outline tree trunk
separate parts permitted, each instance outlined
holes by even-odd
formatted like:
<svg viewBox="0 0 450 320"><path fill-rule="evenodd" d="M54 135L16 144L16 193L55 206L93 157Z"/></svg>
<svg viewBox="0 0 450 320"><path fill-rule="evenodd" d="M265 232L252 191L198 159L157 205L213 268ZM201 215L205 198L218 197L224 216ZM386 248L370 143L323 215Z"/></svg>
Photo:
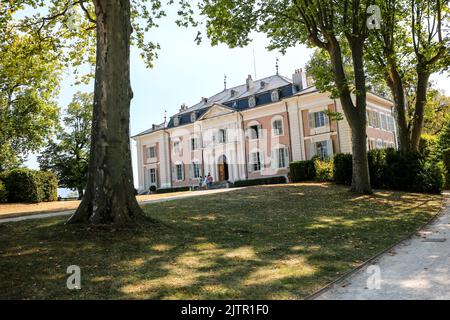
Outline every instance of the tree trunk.
<svg viewBox="0 0 450 320"><path fill-rule="evenodd" d="M367 153L366 114L366 89L363 58L363 50L362 43L352 43L352 51L353 65L355 74L356 98L356 107L353 103L344 70L342 59L342 55L339 44L336 40L332 42L329 50L334 71L335 79L340 95L340 99L343 110L352 132L352 153L353 157L352 176L352 183L351 190L357 193L372 193L368 164Z"/></svg>
<svg viewBox="0 0 450 320"><path fill-rule="evenodd" d="M78 200L82 200L84 195L84 191L83 187L80 187L77 189L78 193Z"/></svg>
<svg viewBox="0 0 450 320"><path fill-rule="evenodd" d="M93 0L97 19L97 46L93 120L92 125L90 156L86 192L80 206L68 222L73 223L114 224L120 225L132 223L145 216L135 199L134 192L130 145L129 122L130 103L132 96L129 61L130 51L130 37L132 30L130 19L130 5L129 0Z"/></svg>
<svg viewBox="0 0 450 320"><path fill-rule="evenodd" d="M391 61L389 64L387 78L387 83L392 93L394 100L394 113L396 120L398 131L398 135L399 149L405 151L409 150L411 144L410 141L410 131L408 125L406 114L406 108L407 110L405 93L403 87L403 82L399 73L396 67L395 62Z"/></svg>
<svg viewBox="0 0 450 320"><path fill-rule="evenodd" d="M417 78L416 97L414 114L414 118L412 119L411 138L411 151L418 151L421 136L424 123L424 118L425 106L427 102L427 93L428 85L430 74L428 71L424 71L422 67L418 67L418 73L417 71L418 80Z"/></svg>

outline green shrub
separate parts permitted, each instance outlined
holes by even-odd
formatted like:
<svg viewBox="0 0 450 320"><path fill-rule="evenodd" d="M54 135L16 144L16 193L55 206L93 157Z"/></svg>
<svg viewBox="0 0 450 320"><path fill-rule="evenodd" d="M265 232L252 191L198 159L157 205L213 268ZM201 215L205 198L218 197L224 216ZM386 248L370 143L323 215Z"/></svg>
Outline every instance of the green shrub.
<svg viewBox="0 0 450 320"><path fill-rule="evenodd" d="M25 169L16 169L6 172L3 179L8 193L8 202L24 202L35 203L45 201L57 201L57 178L53 173L37 171L23 168Z"/></svg>
<svg viewBox="0 0 450 320"><path fill-rule="evenodd" d="M234 187L238 187L253 186L257 185L278 184L283 184L287 182L287 180L285 176L277 176L277 177L257 178L258 179L243 180L235 181L234 183Z"/></svg>
<svg viewBox="0 0 450 320"><path fill-rule="evenodd" d="M344 154L340 153L335 155L333 160L334 166L333 178L335 183L350 186L352 182L352 154Z"/></svg>
<svg viewBox="0 0 450 320"><path fill-rule="evenodd" d="M298 182L305 181L314 180L316 175L315 170L314 160L309 160L305 161L297 161L290 163L289 169L290 179L293 182Z"/></svg>
<svg viewBox="0 0 450 320"><path fill-rule="evenodd" d="M371 185L375 188L381 188L385 186L385 179L386 157L387 149L376 149L368 152L368 161L370 177Z"/></svg>
<svg viewBox="0 0 450 320"><path fill-rule="evenodd" d="M57 201L58 197L57 191L58 187L58 181L56 176L54 173L46 171L36 171L35 174L37 177L39 181L39 187L41 190L41 200L39 201L48 202Z"/></svg>
<svg viewBox="0 0 450 320"><path fill-rule="evenodd" d="M7 191L5 186L3 182L3 181L0 180L0 203L6 202L7 200Z"/></svg>
<svg viewBox="0 0 450 320"><path fill-rule="evenodd" d="M6 172L4 181L6 188L8 192L8 201L13 203L18 202L29 202L31 203L40 202L42 198L42 194L39 186L39 182L36 176L34 171L29 169L13 169L13 170Z"/></svg>
<svg viewBox="0 0 450 320"><path fill-rule="evenodd" d="M318 181L325 182L329 181L333 181L333 170L334 172L333 165L333 161L331 160L325 160L315 159L314 162L315 171L316 175L315 180Z"/></svg>
<svg viewBox="0 0 450 320"><path fill-rule="evenodd" d="M380 150L373 150L368 153L369 170L372 186L375 188L381 188L408 191L438 193L442 190L445 170L443 164L437 161L435 157L431 156L427 157L422 153L403 152L391 148ZM351 155L336 155L334 159L334 178L337 183L350 185L352 180L351 159Z"/></svg>
<svg viewBox="0 0 450 320"><path fill-rule="evenodd" d="M443 167L445 171L445 188L448 189L450 188L450 149L447 149L443 151Z"/></svg>
<svg viewBox="0 0 450 320"><path fill-rule="evenodd" d="M421 158L420 163L421 161L420 169L417 174L415 178L414 183L412 190L418 192L436 193L440 193L444 184L444 167L442 162L433 163L432 161L427 161Z"/></svg>
<svg viewBox="0 0 450 320"><path fill-rule="evenodd" d="M190 189L190 187L188 186L184 187L180 187L166 188L159 189L155 192L162 194L160 193L167 193L180 192L189 191Z"/></svg>

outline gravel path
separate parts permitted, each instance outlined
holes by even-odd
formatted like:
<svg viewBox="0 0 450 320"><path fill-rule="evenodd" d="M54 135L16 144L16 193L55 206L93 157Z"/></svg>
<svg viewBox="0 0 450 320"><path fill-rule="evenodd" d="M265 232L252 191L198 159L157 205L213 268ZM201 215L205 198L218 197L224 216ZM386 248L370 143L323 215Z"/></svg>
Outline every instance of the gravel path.
<svg viewBox="0 0 450 320"><path fill-rule="evenodd" d="M440 216L433 222L412 238L401 243L369 265L364 267L355 273L337 283L316 298L320 300L363 299L385 300L402 299L450 299L450 193L445 193L446 204Z"/></svg>

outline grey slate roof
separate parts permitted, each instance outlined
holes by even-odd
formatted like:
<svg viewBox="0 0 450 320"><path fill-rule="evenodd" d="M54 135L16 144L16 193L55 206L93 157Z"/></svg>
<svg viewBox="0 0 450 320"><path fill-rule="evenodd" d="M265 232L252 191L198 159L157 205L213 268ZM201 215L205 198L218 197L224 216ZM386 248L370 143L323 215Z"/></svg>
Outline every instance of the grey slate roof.
<svg viewBox="0 0 450 320"><path fill-rule="evenodd" d="M208 110L213 104L221 104L236 110L244 110L248 108L248 98L253 96L256 97L257 105L263 105L271 102L270 95L273 90L278 90L280 95L280 99L293 95L293 87L292 80L286 77L278 75L274 75L269 77L264 78L253 81L253 86L247 90L247 83L241 85L226 89L188 108L172 116L166 126L163 124L149 129L134 136L135 137L144 135L167 128L173 128L173 117L178 117L180 126L191 123L190 115L195 112L197 119Z"/></svg>

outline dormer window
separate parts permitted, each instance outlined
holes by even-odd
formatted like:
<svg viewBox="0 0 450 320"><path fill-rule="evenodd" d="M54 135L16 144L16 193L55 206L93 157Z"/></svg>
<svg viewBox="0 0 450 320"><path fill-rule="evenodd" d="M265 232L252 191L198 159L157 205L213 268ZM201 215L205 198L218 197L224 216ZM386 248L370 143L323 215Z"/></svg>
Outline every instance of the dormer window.
<svg viewBox="0 0 450 320"><path fill-rule="evenodd" d="M271 98L272 102L280 101L279 100L279 94L278 90L275 90L271 92Z"/></svg>
<svg viewBox="0 0 450 320"><path fill-rule="evenodd" d="M249 108L252 108L256 106L256 98L253 96L249 98L248 103L249 104Z"/></svg>
<svg viewBox="0 0 450 320"><path fill-rule="evenodd" d="M232 89L231 89L230 93L231 97L232 97L236 96L238 92L236 90Z"/></svg>
<svg viewBox="0 0 450 320"><path fill-rule="evenodd" d="M261 81L260 84L261 89L264 89L266 85L266 82L265 81Z"/></svg>
<svg viewBox="0 0 450 320"><path fill-rule="evenodd" d="M194 112L192 112L190 116L191 122L195 122L197 118L196 113Z"/></svg>
<svg viewBox="0 0 450 320"><path fill-rule="evenodd" d="M175 126L179 126L180 122L180 120L178 116L177 116L173 118L173 125Z"/></svg>

